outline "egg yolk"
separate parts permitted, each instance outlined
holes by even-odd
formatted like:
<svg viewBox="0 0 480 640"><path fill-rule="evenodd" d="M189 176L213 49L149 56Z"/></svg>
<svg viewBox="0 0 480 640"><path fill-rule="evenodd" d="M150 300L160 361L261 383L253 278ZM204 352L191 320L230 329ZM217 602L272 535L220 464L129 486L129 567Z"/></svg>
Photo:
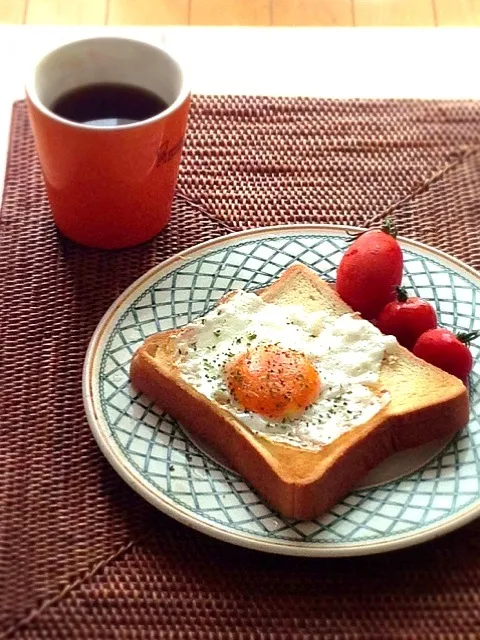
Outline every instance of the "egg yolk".
<svg viewBox="0 0 480 640"><path fill-rule="evenodd" d="M239 355L227 363L225 370L228 386L232 395L244 409L272 419L280 419L298 416L313 402L317 399L321 388L320 377L312 362L302 353L272 345L265 345L253 348Z"/></svg>

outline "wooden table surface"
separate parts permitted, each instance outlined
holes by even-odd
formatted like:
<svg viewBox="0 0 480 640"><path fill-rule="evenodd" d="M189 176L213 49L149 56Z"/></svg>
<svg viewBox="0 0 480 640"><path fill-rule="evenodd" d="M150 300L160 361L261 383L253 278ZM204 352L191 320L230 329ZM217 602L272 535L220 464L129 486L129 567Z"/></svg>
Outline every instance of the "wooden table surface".
<svg viewBox="0 0 480 640"><path fill-rule="evenodd" d="M315 26L469 26L480 24L480 0L0 0L0 22L12 24L136 25L163 25L167 24L186 25Z"/></svg>

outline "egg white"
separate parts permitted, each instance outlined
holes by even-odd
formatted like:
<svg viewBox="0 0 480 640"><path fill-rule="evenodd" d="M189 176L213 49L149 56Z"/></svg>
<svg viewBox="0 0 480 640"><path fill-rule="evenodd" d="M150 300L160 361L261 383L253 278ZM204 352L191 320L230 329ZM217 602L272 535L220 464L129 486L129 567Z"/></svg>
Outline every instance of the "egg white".
<svg viewBox="0 0 480 640"><path fill-rule="evenodd" d="M318 449L333 441L347 431L367 421L382 409L389 400L389 393L376 394L372 387L378 380L380 368L385 353L390 351L396 343L395 337L384 335L370 323L353 314L346 314L332 320L324 311L307 312L300 306L283 306L267 303L255 294L240 290L232 292L228 299L200 319L188 325L178 338L176 365L181 376L203 395L223 406L254 432L270 440L310 449ZM244 410L229 392L223 372L224 365L231 358L257 345L273 343L301 352L311 360L320 375L322 386L319 398L298 417L284 420L273 420Z"/></svg>

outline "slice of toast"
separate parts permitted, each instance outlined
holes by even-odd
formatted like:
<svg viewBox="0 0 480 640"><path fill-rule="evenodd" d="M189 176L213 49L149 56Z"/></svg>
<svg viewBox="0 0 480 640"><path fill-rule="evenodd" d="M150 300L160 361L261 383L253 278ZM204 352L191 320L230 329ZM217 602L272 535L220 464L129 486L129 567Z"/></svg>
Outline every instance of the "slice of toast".
<svg viewBox="0 0 480 640"><path fill-rule="evenodd" d="M131 377L133 385L149 396L190 430L220 452L239 473L283 516L299 519L310 519L319 515L348 493L367 472L391 454L456 432L467 424L469 412L467 388L460 380L421 360L399 345L395 346L393 353L382 360L379 384L390 392L390 402L368 422L353 428L319 450L308 450L269 440L257 435L219 404L208 399L180 377L175 364L176 340L183 328L159 333L150 337L134 356L131 366ZM277 281L258 293L264 301L278 305L300 304L307 311L324 310L333 318L353 311L339 297L334 290L311 270L300 264L287 269Z"/></svg>

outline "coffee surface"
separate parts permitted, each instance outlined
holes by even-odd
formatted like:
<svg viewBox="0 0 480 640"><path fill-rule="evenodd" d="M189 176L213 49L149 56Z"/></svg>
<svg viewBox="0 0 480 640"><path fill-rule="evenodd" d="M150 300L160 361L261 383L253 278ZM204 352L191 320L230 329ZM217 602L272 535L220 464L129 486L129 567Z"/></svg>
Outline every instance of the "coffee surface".
<svg viewBox="0 0 480 640"><path fill-rule="evenodd" d="M164 111L168 106L164 100L154 93L145 89L129 85L108 83L94 84L76 88L60 96L50 108L56 115L74 122L100 127L112 127L140 122L155 116Z"/></svg>

